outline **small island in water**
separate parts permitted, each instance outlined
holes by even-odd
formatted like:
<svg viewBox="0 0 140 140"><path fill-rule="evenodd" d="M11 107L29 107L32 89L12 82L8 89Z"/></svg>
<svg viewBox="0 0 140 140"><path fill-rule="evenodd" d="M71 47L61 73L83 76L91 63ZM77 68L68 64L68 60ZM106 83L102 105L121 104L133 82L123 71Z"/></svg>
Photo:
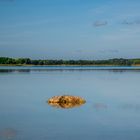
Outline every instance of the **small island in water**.
<svg viewBox="0 0 140 140"><path fill-rule="evenodd" d="M116 58L104 60L61 60L63 59L57 60L49 60L51 59L44 60L38 59L40 60L33 60L29 58L14 58L4 57L0 57L0 65L4 65L11 66L9 65L20 66L24 66L28 65L26 66L38 65L43 66L47 65L51 66L56 65L60 66L61 65L70 65L77 66L75 65L84 66L88 65L103 66L140 66L140 58L132 59Z"/></svg>

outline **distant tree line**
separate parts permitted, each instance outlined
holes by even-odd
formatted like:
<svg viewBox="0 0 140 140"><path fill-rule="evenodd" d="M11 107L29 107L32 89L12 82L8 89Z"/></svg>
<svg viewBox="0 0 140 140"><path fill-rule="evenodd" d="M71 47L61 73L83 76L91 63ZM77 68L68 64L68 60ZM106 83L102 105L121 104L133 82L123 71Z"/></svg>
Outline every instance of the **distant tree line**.
<svg viewBox="0 0 140 140"><path fill-rule="evenodd" d="M5 64L9 65L7 64L20 65L117 65L124 66L139 65L140 63L140 59L127 59L119 58L104 60L32 60L29 58L16 58L18 59L14 58L4 57L0 57L0 64Z"/></svg>

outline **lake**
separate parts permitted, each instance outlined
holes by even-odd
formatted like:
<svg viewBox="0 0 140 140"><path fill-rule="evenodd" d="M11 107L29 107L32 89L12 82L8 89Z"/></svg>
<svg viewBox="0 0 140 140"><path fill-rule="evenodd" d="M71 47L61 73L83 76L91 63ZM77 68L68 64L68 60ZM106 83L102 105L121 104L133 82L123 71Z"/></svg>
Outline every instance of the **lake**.
<svg viewBox="0 0 140 140"><path fill-rule="evenodd" d="M140 140L140 67L97 67L89 66L85 67L61 66L48 66L39 67L41 66L27 67L9 67L1 66L0 69L0 140L12 139L13 140ZM48 99L57 95L70 95L79 96L85 99L86 103L78 107L68 109L52 107L47 103Z"/></svg>

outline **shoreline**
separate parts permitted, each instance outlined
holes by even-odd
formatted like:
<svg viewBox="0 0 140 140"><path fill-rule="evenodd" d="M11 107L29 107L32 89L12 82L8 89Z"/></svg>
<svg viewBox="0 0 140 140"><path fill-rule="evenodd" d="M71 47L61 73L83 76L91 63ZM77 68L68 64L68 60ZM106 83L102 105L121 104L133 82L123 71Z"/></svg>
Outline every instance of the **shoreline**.
<svg viewBox="0 0 140 140"><path fill-rule="evenodd" d="M22 66L27 67L41 66L43 67L48 66L59 66L57 67L66 66L74 66L72 67L76 66L74 67L79 66L84 67L85 66L89 66L102 67L140 67L140 64L130 65L106 65L108 64L100 65L32 65L28 64L30 65L26 64L0 64L0 68L2 66L6 66L10 67L14 66L14 67L18 66L16 67L24 67Z"/></svg>

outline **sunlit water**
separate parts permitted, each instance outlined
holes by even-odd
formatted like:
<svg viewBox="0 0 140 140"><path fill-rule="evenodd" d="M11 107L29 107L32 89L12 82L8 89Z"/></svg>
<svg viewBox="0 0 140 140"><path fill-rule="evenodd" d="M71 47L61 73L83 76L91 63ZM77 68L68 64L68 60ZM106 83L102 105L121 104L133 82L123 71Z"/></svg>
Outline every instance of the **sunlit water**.
<svg viewBox="0 0 140 140"><path fill-rule="evenodd" d="M0 67L0 140L12 139L13 140L140 140L140 72L139 67L112 67L81 67L42 67ZM46 103L48 99L56 95L66 95L64 94L79 96L85 99L86 103L82 106L68 109L63 109L50 106Z"/></svg>

